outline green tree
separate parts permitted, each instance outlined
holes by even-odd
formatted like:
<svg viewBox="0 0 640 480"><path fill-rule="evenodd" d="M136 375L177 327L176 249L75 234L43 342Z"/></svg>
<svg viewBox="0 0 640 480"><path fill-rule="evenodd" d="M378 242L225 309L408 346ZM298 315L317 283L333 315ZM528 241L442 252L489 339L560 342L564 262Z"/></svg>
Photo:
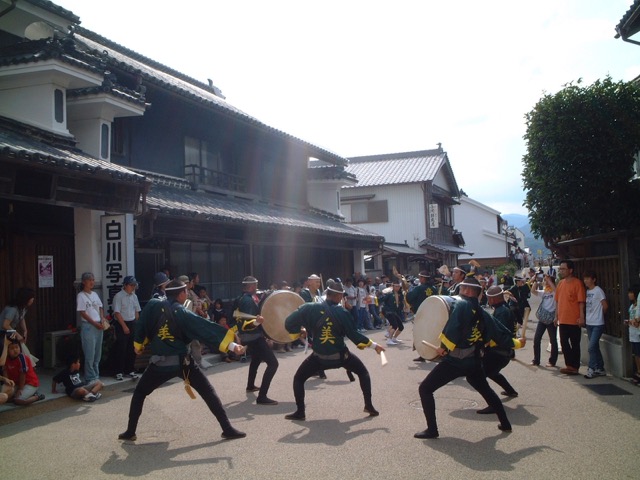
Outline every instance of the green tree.
<svg viewBox="0 0 640 480"><path fill-rule="evenodd" d="M635 82L614 82L609 76L588 86L582 86L581 80L567 84L559 93L544 95L526 116L527 131L524 137L527 143L527 152L524 156L523 180L532 231L537 238L542 237L547 247L555 251L559 240L629 228L637 223L640 210L640 180L634 180L634 160L640 148L640 88Z"/></svg>

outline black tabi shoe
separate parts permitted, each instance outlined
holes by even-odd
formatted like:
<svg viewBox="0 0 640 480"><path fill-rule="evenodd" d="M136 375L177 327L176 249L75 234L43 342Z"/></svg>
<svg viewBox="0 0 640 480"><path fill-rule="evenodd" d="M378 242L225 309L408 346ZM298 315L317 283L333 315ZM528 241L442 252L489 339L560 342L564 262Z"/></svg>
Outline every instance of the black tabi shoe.
<svg viewBox="0 0 640 480"><path fill-rule="evenodd" d="M428 429L421 432L419 432L414 434L414 438L423 439L434 439L439 437L439 433L436 431L429 431Z"/></svg>
<svg viewBox="0 0 640 480"><path fill-rule="evenodd" d="M255 386L251 386L246 388L246 392L255 392L260 390L260 388Z"/></svg>
<svg viewBox="0 0 640 480"><path fill-rule="evenodd" d="M264 405L271 405L273 406L278 405L278 402L267 397L258 397L256 401L257 404Z"/></svg>
<svg viewBox="0 0 640 480"><path fill-rule="evenodd" d="M488 406L483 409L477 410L476 413L479 414L494 414L496 413L494 409L492 407Z"/></svg>
<svg viewBox="0 0 640 480"><path fill-rule="evenodd" d="M512 432L512 427L511 425L507 425L505 426L501 424L499 424L498 427L501 431L509 433L510 432Z"/></svg>
<svg viewBox="0 0 640 480"><path fill-rule="evenodd" d="M425 359L421 357L418 357L412 360L415 362L423 362L427 361Z"/></svg>
<svg viewBox="0 0 640 480"><path fill-rule="evenodd" d="M135 441L137 440L137 436L135 433L131 433L131 432L126 431L118 435L118 439L123 440Z"/></svg>
<svg viewBox="0 0 640 480"><path fill-rule="evenodd" d="M371 416L373 417L379 415L379 412L372 406L365 406L364 410L363 411L370 414L368 415Z"/></svg>
<svg viewBox="0 0 640 480"><path fill-rule="evenodd" d="M227 430L222 432L221 437L228 440L237 439L246 437L246 433L239 431L232 427L231 428Z"/></svg>
<svg viewBox="0 0 640 480"><path fill-rule="evenodd" d="M295 413L289 414L285 416L285 419L290 420L295 420L302 421L306 420L306 417L304 412L296 411Z"/></svg>
<svg viewBox="0 0 640 480"><path fill-rule="evenodd" d="M514 398L517 397L518 397L518 393L516 391L510 392L503 391L502 390L501 395Z"/></svg>

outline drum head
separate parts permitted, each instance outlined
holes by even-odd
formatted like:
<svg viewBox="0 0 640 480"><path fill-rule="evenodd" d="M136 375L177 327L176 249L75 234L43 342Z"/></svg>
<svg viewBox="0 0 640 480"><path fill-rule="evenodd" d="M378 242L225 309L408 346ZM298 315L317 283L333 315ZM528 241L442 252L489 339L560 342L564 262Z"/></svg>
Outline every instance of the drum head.
<svg viewBox="0 0 640 480"><path fill-rule="evenodd" d="M269 295L265 300L262 306L261 315L265 318L262 325L265 332L273 341L280 343L288 343L292 341L289 333L285 327L285 319L300 306L305 303L303 298L296 293L289 290L277 290Z"/></svg>
<svg viewBox="0 0 640 480"><path fill-rule="evenodd" d="M434 360L439 357L435 349L422 343L423 340L435 346L440 346L440 341L439 336L447 322L449 317L450 311L455 303L456 299L455 297L433 295L423 301L415 315L414 320L413 332L414 346L421 357L427 360Z"/></svg>

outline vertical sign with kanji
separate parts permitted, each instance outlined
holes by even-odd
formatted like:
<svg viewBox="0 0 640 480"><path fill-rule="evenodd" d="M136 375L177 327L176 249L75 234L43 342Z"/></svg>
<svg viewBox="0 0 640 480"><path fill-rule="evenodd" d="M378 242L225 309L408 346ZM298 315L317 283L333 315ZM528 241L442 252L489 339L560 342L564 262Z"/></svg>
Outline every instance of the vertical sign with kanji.
<svg viewBox="0 0 640 480"><path fill-rule="evenodd" d="M432 228L438 228L439 222L439 211L438 204L429 204L428 207L429 223L429 227Z"/></svg>
<svg viewBox="0 0 640 480"><path fill-rule="evenodd" d="M102 253L102 268L103 274L102 283L103 293L102 297L105 304L105 312L111 313L112 309L112 302L115 295L121 288L122 280L126 276L127 264L127 250L126 242L128 237L127 232L128 225L125 219L125 215L106 215L101 217Z"/></svg>

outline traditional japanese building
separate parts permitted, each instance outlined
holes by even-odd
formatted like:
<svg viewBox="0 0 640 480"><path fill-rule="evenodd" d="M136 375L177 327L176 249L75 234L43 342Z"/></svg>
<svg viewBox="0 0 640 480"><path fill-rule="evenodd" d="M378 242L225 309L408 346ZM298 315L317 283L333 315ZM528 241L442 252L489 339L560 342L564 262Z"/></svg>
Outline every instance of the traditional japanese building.
<svg viewBox="0 0 640 480"><path fill-rule="evenodd" d="M354 157L350 158L347 171L357 178L358 184L343 187L341 195L342 211L349 222L384 236L387 243L382 251L371 252L371 263L368 268L374 272L390 274L393 265L401 272L415 274L424 269L434 272L441 265L456 265L459 254L473 254L465 248L462 234L455 228L453 207L457 204L460 192L446 152L439 145L438 149Z"/></svg>
<svg viewBox="0 0 640 480"><path fill-rule="evenodd" d="M211 82L200 82L79 26L79 16L45 0L0 1L0 302L5 306L16 287L27 286L37 289L37 302L28 315L30 328L29 347L39 355L44 332L62 329L75 322L75 287L82 272L93 271L105 305L120 287L123 276L135 274L140 282L139 298L148 299L154 273L167 266L175 276L196 271L212 297L232 298L239 293L244 275L255 275L266 288L272 281L293 280L312 273L341 276L362 268L365 251L380 249L384 237L345 223L339 209L339 187L354 180L343 173L348 159L269 126L233 106ZM312 172L314 160L330 166L334 173L324 178Z"/></svg>

